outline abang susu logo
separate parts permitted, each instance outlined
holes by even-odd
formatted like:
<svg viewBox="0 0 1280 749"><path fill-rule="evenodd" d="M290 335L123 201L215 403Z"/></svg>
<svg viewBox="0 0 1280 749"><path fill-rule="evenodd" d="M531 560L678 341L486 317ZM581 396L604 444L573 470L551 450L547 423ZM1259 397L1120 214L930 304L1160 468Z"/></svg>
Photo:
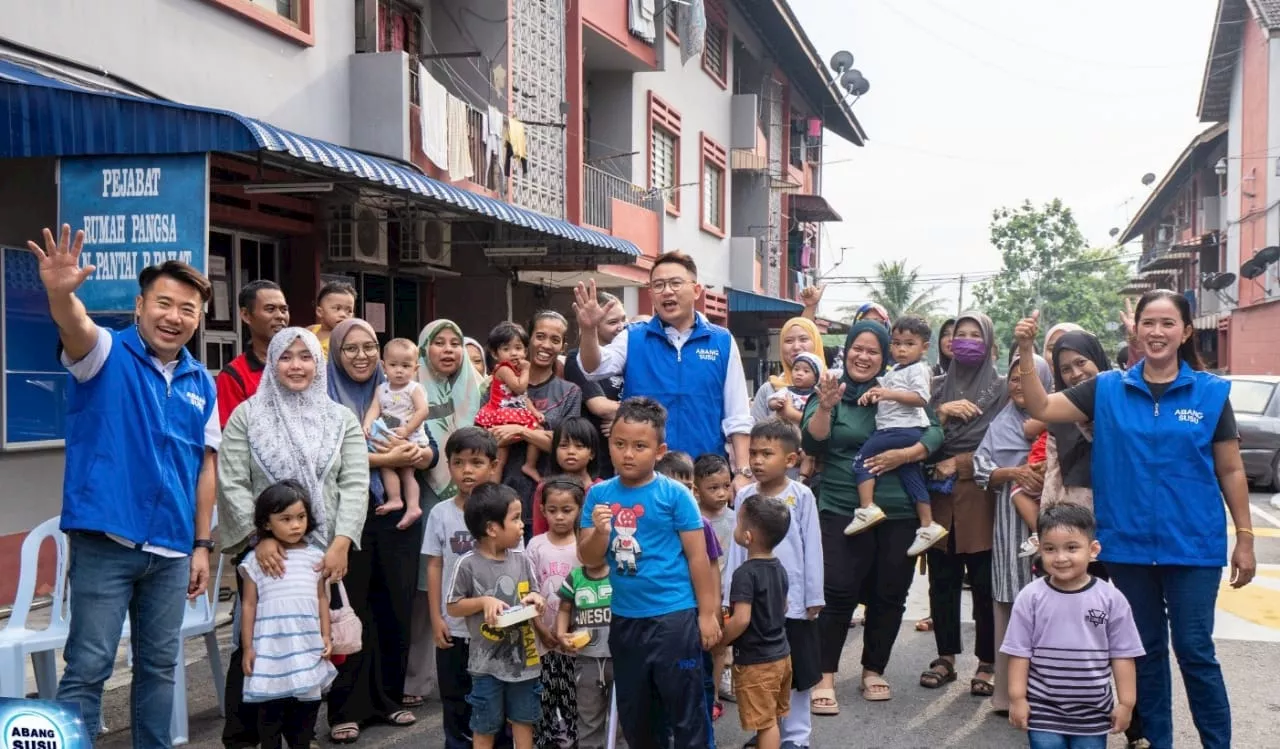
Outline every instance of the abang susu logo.
<svg viewBox="0 0 1280 749"><path fill-rule="evenodd" d="M63 749L65 745L62 732L49 717L33 712L25 712L13 716L6 724L4 730L4 749Z"/></svg>

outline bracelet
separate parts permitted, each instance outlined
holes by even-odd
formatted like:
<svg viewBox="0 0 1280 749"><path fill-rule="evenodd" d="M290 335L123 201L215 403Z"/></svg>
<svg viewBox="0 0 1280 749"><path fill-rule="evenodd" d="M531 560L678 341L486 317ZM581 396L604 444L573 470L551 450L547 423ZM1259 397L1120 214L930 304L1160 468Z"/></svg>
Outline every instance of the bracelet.
<svg viewBox="0 0 1280 749"><path fill-rule="evenodd" d="M1246 534L1250 536L1255 536L1254 530L1251 528L1241 528L1237 527L1236 530L1237 535L1242 534Z"/></svg>

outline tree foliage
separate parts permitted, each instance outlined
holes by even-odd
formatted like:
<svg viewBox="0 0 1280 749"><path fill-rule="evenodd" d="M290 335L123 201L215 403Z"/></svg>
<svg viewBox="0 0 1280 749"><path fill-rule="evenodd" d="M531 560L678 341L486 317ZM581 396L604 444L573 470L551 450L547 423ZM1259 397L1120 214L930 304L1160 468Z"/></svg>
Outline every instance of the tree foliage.
<svg viewBox="0 0 1280 749"><path fill-rule="evenodd" d="M876 280L865 284L870 290L869 300L886 307L892 321L904 315L914 315L927 319L939 309L941 302L936 296L938 285L924 288L919 276L919 268L907 269L905 260L877 262L875 266ZM845 320L851 320L859 306L846 306L839 310Z"/></svg>
<svg viewBox="0 0 1280 749"><path fill-rule="evenodd" d="M1004 207L994 211L990 228L991 243L1002 253L1002 272L974 289L979 309L992 317L1001 351L1006 351L1012 340L1012 330L1017 321L1039 308L1042 331L1059 322L1074 322L1098 336L1111 352L1123 342L1123 331L1117 327L1124 301L1120 293L1128 277L1128 267L1118 257L1117 248L1100 249L1089 247L1070 210L1058 198L1040 207L1033 206L1029 200L1015 208Z"/></svg>

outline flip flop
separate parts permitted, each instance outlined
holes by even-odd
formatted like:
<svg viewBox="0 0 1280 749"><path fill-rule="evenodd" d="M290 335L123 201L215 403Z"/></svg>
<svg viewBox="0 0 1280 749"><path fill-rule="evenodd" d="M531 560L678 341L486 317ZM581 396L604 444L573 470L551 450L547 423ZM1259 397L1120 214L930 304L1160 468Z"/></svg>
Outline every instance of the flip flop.
<svg viewBox="0 0 1280 749"><path fill-rule="evenodd" d="M840 709L835 694L835 690L831 688L815 688L811 690L810 704L811 714L822 716L832 716L839 715ZM820 700L828 701L832 704L824 705L815 704Z"/></svg>
<svg viewBox="0 0 1280 749"><path fill-rule="evenodd" d="M423 697L414 695L404 695L401 701L401 705L406 708L415 708L423 706L425 704L425 700Z"/></svg>
<svg viewBox="0 0 1280 749"><path fill-rule="evenodd" d="M396 710L385 717L383 722L395 727L405 727L413 725L417 719L413 713L407 710Z"/></svg>
<svg viewBox="0 0 1280 749"><path fill-rule="evenodd" d="M346 723L339 723L331 728L329 736L331 742L337 744L353 744L358 741L360 734L360 730L358 724L351 722Z"/></svg>
<svg viewBox="0 0 1280 749"><path fill-rule="evenodd" d="M892 699L892 692L889 684L881 676L873 674L863 675L861 686L863 697L866 701L876 702L877 701L887 701ZM883 689L873 689L878 687Z"/></svg>

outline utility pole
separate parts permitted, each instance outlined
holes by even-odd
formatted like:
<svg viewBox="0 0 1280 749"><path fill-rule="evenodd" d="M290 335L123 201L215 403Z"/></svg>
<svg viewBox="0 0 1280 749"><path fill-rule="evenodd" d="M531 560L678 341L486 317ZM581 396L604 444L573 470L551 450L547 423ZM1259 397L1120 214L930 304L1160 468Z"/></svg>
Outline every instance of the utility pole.
<svg viewBox="0 0 1280 749"><path fill-rule="evenodd" d="M965 278L964 274L959 275L959 295L957 316L962 315L964 311L964 300Z"/></svg>

